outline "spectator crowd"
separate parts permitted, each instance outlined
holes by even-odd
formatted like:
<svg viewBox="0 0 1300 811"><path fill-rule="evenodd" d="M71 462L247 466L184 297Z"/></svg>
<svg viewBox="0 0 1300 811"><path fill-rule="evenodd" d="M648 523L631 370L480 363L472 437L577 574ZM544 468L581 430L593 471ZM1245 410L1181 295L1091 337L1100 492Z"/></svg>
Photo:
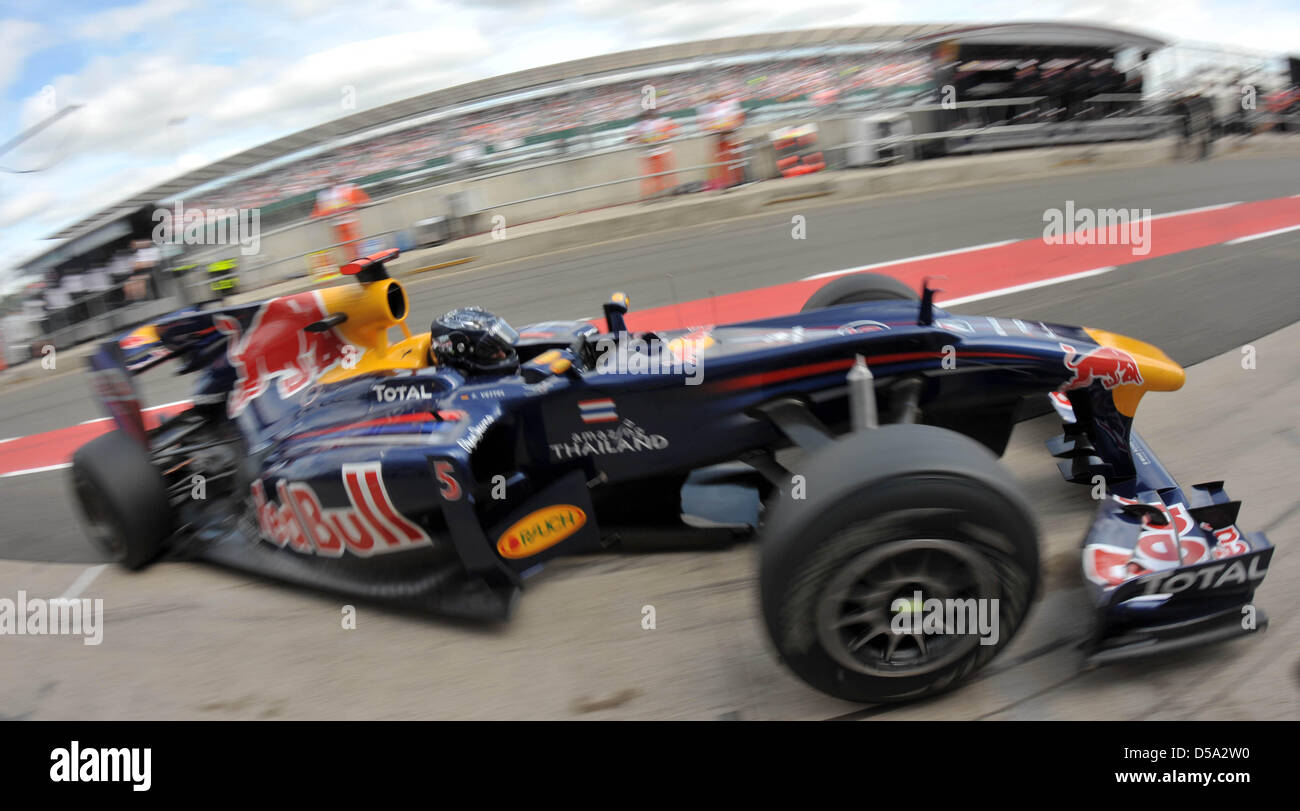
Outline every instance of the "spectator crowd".
<svg viewBox="0 0 1300 811"><path fill-rule="evenodd" d="M920 55L843 55L767 60L671 72L636 81L623 81L592 87L570 89L560 85L533 98L454 115L336 148L231 183L208 192L191 204L204 208L257 208L319 190L342 179L355 180L389 170L416 169L437 158L451 158L471 146L500 153L522 145L529 136L559 136L579 130L598 129L624 123L630 127L641 110L647 84L653 88L654 108L661 112L697 110L719 91L746 104L807 99L823 105L864 91L922 84L928 79L928 60Z"/></svg>

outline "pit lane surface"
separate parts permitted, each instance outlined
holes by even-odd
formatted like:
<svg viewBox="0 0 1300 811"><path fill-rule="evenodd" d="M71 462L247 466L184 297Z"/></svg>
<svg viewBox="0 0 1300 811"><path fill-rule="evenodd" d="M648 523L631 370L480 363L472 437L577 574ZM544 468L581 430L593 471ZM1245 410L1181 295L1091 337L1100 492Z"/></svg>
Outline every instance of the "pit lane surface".
<svg viewBox="0 0 1300 811"><path fill-rule="evenodd" d="M1224 477L1233 496L1244 500L1243 527L1266 530L1281 547L1259 597L1274 626L1260 638L1080 675L1073 645L1084 629L1076 546L1093 512L1085 490L1062 483L1040 443L1057 428L1047 419L1019 427L1006 461L1034 496L1045 536L1045 590L1023 634L979 680L950 697L901 709L864 711L814 694L773 662L759 626L751 545L720 552L586 558L558 562L532 583L512 624L491 630L403 617L362 605L356 631L340 629L340 601L191 564L163 564L140 574L85 568L96 560L72 519L60 471L0 480L0 595L58 596L75 587L106 602L105 644L88 648L75 639L8 637L0 673L0 715L10 717L783 717L1297 717L1296 573L1286 549L1300 522L1292 473L1299 455L1296 327L1273 334L1295 321L1300 282L1295 263L1300 234L1291 232L1233 245L1217 245L1129 264L1103 275L971 303L957 310L1093 324L1151 340L1186 365L1227 353L1193 369L1182 393L1148 396L1137 425L1177 477L1186 482ZM491 268L449 273L411 284L414 324L458 304L481 303L515 322L595 315L608 290L624 289L638 309L791 281L810 274L1042 234L1042 211L1074 199L1076 207L1150 207L1157 214L1231 202L1281 198L1300 190L1300 168L1294 161L1244 159L1146 169L822 206L792 204L772 213L650 238L627 240ZM0 437L24 436L99 417L76 374L0 392ZM151 373L143 381L151 404L183 399L189 381ZM1257 369L1241 370L1240 346L1255 346ZM806 217L807 240L791 239L791 216ZM644 605L656 607L657 629L641 629Z"/></svg>

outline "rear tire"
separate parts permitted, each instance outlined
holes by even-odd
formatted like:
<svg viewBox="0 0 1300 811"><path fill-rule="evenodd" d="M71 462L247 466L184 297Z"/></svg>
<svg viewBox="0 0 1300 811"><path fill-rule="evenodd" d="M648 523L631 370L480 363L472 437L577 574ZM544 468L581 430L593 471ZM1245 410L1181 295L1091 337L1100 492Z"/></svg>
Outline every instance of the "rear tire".
<svg viewBox="0 0 1300 811"><path fill-rule="evenodd" d="M74 455L71 469L72 485L84 526L93 543L113 561L129 569L139 569L158 556L165 541L173 531L175 518L168 499L165 480L151 462L147 450L121 431L113 431L94 440L78 449Z"/></svg>
<svg viewBox="0 0 1300 811"><path fill-rule="evenodd" d="M1037 529L1026 498L990 452L966 437L944 429L918 425L891 425L844 437L808 458L794 473L802 474L805 499L794 499L788 490L777 497L760 541L760 586L762 610L769 635L786 665L808 684L839 699L868 703L909 700L950 690L988 663L1014 636L1026 614L1038 585ZM893 628L899 598L911 601L918 590L924 599L997 600L995 642L991 633L897 633Z"/></svg>
<svg viewBox="0 0 1300 811"><path fill-rule="evenodd" d="M801 309L801 313L844 304L894 300L919 301L919 296L907 285L895 278L878 274L861 273L848 275L835 279L814 292Z"/></svg>

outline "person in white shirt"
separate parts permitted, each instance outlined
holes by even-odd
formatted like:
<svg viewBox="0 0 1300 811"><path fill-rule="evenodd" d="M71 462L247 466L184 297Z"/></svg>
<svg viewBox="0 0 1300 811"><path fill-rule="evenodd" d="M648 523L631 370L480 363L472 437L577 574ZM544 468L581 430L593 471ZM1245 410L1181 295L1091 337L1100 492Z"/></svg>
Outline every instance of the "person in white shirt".
<svg viewBox="0 0 1300 811"><path fill-rule="evenodd" d="M736 162L739 157L738 131L744 120L744 113L738 100L721 92L715 92L708 103L702 106L698 115L701 128L715 134L714 162L706 188L713 190L724 190L743 182L743 170Z"/></svg>
<svg viewBox="0 0 1300 811"><path fill-rule="evenodd" d="M671 145L667 142L677 134L677 126L670 118L658 114L653 110L643 110L629 138L643 145L642 201L649 200L675 187L674 164Z"/></svg>

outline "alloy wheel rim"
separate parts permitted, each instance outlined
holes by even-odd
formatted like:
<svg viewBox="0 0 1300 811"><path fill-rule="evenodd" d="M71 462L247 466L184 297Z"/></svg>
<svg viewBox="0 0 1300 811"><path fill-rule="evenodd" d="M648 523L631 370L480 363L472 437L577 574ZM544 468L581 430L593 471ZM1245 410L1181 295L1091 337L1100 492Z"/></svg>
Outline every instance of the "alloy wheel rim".
<svg viewBox="0 0 1300 811"><path fill-rule="evenodd" d="M824 588L816 606L816 628L820 643L837 663L852 671L878 677L903 677L927 674L958 661L981 642L978 634L969 628L959 634L945 624L942 634L927 634L917 619L931 598L942 600L987 599L998 595L998 579L991 561L969 544L945 539L920 538L893 541L875 545L849 560ZM900 599L910 604L901 610L914 612L910 622L896 621ZM918 592L923 604L914 604ZM897 624L910 629L899 633Z"/></svg>

